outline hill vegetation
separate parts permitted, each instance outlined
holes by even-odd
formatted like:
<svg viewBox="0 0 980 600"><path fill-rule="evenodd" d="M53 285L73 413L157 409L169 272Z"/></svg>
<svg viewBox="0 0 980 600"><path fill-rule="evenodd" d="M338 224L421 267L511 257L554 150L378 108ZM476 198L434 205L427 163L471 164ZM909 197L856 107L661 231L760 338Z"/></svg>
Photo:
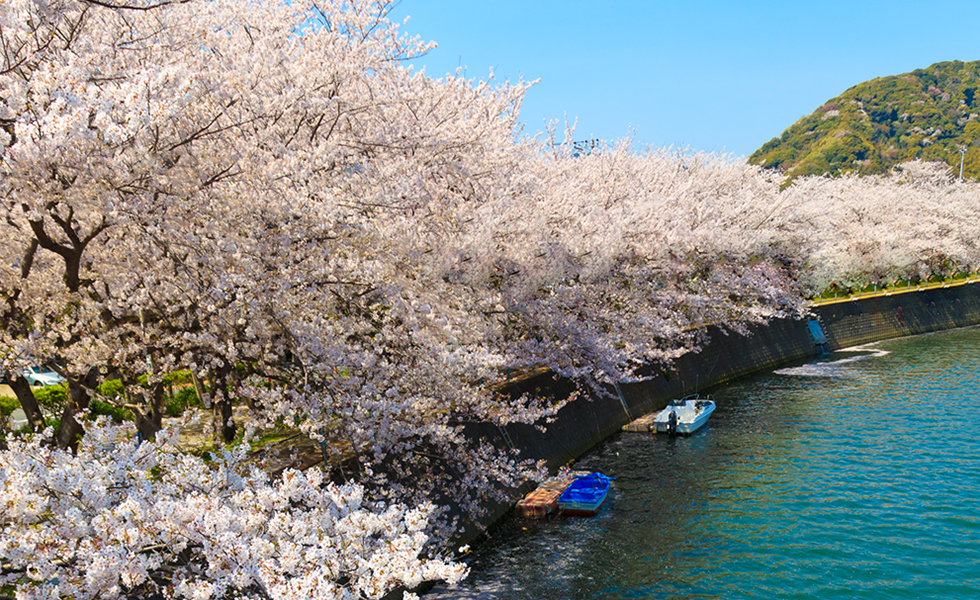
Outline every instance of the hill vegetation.
<svg viewBox="0 0 980 600"><path fill-rule="evenodd" d="M883 173L893 166L912 159L946 162L958 171L961 163L960 148L965 149L964 177L977 178L980 171L980 61L969 62L954 61L937 63L927 68L900 75L878 78L859 84L830 100L771 140L749 157L750 163L774 168L791 176L849 173L870 174Z"/></svg>

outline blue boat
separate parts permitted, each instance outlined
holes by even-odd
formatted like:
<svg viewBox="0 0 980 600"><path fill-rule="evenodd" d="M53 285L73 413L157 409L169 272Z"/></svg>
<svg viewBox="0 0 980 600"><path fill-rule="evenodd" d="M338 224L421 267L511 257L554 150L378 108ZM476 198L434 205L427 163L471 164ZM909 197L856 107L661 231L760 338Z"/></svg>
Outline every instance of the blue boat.
<svg viewBox="0 0 980 600"><path fill-rule="evenodd" d="M559 498L558 503L561 514L584 516L594 516L598 511L606 498L609 489L611 478L599 473L591 473L591 474L577 478L566 488Z"/></svg>

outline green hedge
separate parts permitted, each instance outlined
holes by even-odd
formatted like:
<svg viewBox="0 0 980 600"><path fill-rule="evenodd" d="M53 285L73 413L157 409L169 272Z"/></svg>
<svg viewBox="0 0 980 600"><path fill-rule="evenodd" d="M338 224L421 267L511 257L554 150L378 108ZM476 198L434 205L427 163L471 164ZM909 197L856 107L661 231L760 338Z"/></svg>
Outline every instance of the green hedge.
<svg viewBox="0 0 980 600"><path fill-rule="evenodd" d="M124 388L121 379L112 379L104 382L99 386L99 393L104 397L112 399L122 397L124 394Z"/></svg>
<svg viewBox="0 0 980 600"><path fill-rule="evenodd" d="M49 415L60 416L67 404L68 399L67 390L67 384L60 384L51 386L33 387L32 391L40 407ZM128 410L99 399L93 398L89 404L90 417L93 418L98 415L104 415L109 417L115 422L129 421L133 419ZM111 399L122 397L122 383L118 380L111 380L102 384L99 391L104 396Z"/></svg>
<svg viewBox="0 0 980 600"><path fill-rule="evenodd" d="M90 419L100 415L108 416L116 423L120 423L124 421L131 421L132 417L129 410L107 403L97 399L91 399L89 406L90 412L89 417Z"/></svg>
<svg viewBox="0 0 980 600"><path fill-rule="evenodd" d="M38 404L45 413L52 414L61 414L67 405L68 400L67 383L40 387L32 387L33 394Z"/></svg>
<svg viewBox="0 0 980 600"><path fill-rule="evenodd" d="M188 408L197 407L201 405L198 395L193 387L185 387L178 390L167 404L165 408L165 412L168 416L175 417L182 415Z"/></svg>
<svg viewBox="0 0 980 600"><path fill-rule="evenodd" d="M133 420L128 410L114 406L110 401L124 397L124 387L122 381L117 378L103 382L99 387L99 394L106 400L93 398L89 407L92 415L107 415L117 422ZM58 385L31 387L35 398L45 414L60 416L68 402L67 383ZM172 417L180 416L188 409L202 406L195 389L191 386L179 388L172 398L168 399L164 407L165 414ZM0 405L0 413L7 415L20 406L16 398L5 398ZM172 381L177 382L189 377L189 372L182 371L173 374Z"/></svg>
<svg viewBox="0 0 980 600"><path fill-rule="evenodd" d="M0 396L0 413L4 418L9 418L13 411L20 408L20 403L16 398L4 396Z"/></svg>

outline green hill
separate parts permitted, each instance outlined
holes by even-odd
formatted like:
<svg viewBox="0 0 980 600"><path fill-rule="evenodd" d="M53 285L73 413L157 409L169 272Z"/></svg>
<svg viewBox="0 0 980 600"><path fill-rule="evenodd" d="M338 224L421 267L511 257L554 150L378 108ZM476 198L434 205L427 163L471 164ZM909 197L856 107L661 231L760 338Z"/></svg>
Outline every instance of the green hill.
<svg viewBox="0 0 980 600"><path fill-rule="evenodd" d="M882 173L895 164L915 158L947 162L959 172L961 156L958 149L966 147L964 177L980 178L980 62L953 61L940 63L902 75L877 78L854 86L801 119L749 157L749 162L775 168L792 176L856 171L861 174Z"/></svg>

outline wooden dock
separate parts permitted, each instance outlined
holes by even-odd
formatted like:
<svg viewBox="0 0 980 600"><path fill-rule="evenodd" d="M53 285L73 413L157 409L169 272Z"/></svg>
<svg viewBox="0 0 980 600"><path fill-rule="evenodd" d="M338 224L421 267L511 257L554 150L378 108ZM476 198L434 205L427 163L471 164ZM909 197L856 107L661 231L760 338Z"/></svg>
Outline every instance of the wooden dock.
<svg viewBox="0 0 980 600"><path fill-rule="evenodd" d="M649 432L656 433L656 429L654 421L659 411L641 417L622 427L623 431L634 432Z"/></svg>
<svg viewBox="0 0 980 600"><path fill-rule="evenodd" d="M518 503L517 508L518 514L525 517L539 517L558 513L558 500L563 491L571 484L574 479L589 474L585 471L573 471L564 476L547 480Z"/></svg>

